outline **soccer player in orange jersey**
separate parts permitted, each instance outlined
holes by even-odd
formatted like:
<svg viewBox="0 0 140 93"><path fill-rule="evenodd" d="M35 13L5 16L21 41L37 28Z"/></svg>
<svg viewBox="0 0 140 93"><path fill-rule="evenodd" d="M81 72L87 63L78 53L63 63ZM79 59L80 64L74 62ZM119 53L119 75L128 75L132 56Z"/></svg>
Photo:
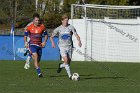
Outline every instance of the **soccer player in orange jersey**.
<svg viewBox="0 0 140 93"><path fill-rule="evenodd" d="M41 58L42 52L42 48L45 47L48 37L47 32L44 25L40 23L40 17L38 13L34 13L36 14L33 14L33 23L28 26L27 27L24 34L25 34L24 37L25 47L27 48L29 47L30 52L32 55L32 59L34 60L34 64L38 75L38 77L43 77L42 73L41 72L40 65L39 63ZM27 40L27 39L28 35L30 37L29 46ZM42 37L43 33L45 37L44 36L44 40L42 43Z"/></svg>

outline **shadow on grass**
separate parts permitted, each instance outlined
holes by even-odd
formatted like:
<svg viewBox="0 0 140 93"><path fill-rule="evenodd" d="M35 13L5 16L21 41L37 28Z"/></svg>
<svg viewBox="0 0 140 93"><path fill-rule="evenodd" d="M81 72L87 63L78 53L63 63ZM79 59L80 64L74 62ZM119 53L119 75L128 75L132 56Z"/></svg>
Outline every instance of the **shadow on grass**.
<svg viewBox="0 0 140 93"><path fill-rule="evenodd" d="M42 70L46 70L55 69L57 70L58 68L53 67L55 68L50 67L52 68L45 67L47 68L43 67L45 68L41 67ZM35 67L31 67L30 69L37 69Z"/></svg>
<svg viewBox="0 0 140 93"><path fill-rule="evenodd" d="M41 68L44 69L58 69L56 68Z"/></svg>
<svg viewBox="0 0 140 93"><path fill-rule="evenodd" d="M67 77L67 75L51 75L53 76L49 76L52 77Z"/></svg>
<svg viewBox="0 0 140 93"><path fill-rule="evenodd" d="M85 77L87 78L82 78L85 79L124 79L124 77Z"/></svg>
<svg viewBox="0 0 140 93"><path fill-rule="evenodd" d="M89 75L80 75L80 78L85 80L92 79L124 79L126 77L116 76L112 76L100 77L95 77L91 74L87 74Z"/></svg>

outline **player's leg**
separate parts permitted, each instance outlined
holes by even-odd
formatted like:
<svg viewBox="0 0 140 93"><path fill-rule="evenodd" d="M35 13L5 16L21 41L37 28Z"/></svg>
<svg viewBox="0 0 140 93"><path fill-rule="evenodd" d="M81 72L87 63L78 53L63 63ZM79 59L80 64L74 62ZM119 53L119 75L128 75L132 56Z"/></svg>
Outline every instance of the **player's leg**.
<svg viewBox="0 0 140 93"><path fill-rule="evenodd" d="M37 50L38 58L38 65L40 68L40 62L42 54L42 48L40 47L38 47L38 52Z"/></svg>
<svg viewBox="0 0 140 93"><path fill-rule="evenodd" d="M39 68L38 63L38 55L35 51L33 54L32 52L32 57L34 61L34 64L35 68Z"/></svg>
<svg viewBox="0 0 140 93"><path fill-rule="evenodd" d="M60 73L63 67L64 68L65 67L65 63L59 63L58 70L57 68L57 73ZM60 47L60 53L61 57L64 56L65 56L66 52L63 48L64 47ZM62 59L63 59L63 58L62 57Z"/></svg>
<svg viewBox="0 0 140 93"><path fill-rule="evenodd" d="M68 48L66 52L67 52L66 61L64 61L65 65L65 68L70 79L71 79L71 75L70 64L72 56L72 48L70 48L72 47Z"/></svg>
<svg viewBox="0 0 140 93"><path fill-rule="evenodd" d="M60 48L60 53L63 59L64 63L60 65L60 68L65 67L67 73L69 78L71 78L71 75L69 63L68 50L65 48Z"/></svg>
<svg viewBox="0 0 140 93"><path fill-rule="evenodd" d="M32 51L32 58L34 61L34 65L36 69L37 73L39 77L42 77L42 75L40 67L38 60L39 57L37 51L38 53L38 47L36 46L32 46L31 44L30 49L31 53Z"/></svg>
<svg viewBox="0 0 140 93"><path fill-rule="evenodd" d="M31 53L29 53L26 60L26 62L30 67L30 65Z"/></svg>
<svg viewBox="0 0 140 93"><path fill-rule="evenodd" d="M29 51L28 54L24 67L25 69L29 69L30 68L30 64L31 54Z"/></svg>
<svg viewBox="0 0 140 93"><path fill-rule="evenodd" d="M40 62L42 54L42 48L40 46L38 49L38 53L37 51L39 57L38 60Z"/></svg>
<svg viewBox="0 0 140 93"><path fill-rule="evenodd" d="M42 75L40 67L38 60L38 54L36 53L32 53L32 57L34 61L34 65L36 69L37 73L39 77L42 77Z"/></svg>
<svg viewBox="0 0 140 93"><path fill-rule="evenodd" d="M68 48L67 55L68 59L68 63L70 66L72 55L72 51L73 51L71 47L69 50Z"/></svg>
<svg viewBox="0 0 140 93"><path fill-rule="evenodd" d="M71 73L70 69L69 60L68 56L64 56L62 57L64 61L64 65L69 78L71 78Z"/></svg>
<svg viewBox="0 0 140 93"><path fill-rule="evenodd" d="M28 56L27 57L24 67L25 69L29 69L30 67L30 58L32 57Z"/></svg>
<svg viewBox="0 0 140 93"><path fill-rule="evenodd" d="M72 55L72 48L70 48L69 50L68 48L67 54L67 58L68 62L66 63L68 63L68 67L65 68L69 71L66 72L69 73L69 75L68 73L70 80L72 76L71 73L70 66Z"/></svg>

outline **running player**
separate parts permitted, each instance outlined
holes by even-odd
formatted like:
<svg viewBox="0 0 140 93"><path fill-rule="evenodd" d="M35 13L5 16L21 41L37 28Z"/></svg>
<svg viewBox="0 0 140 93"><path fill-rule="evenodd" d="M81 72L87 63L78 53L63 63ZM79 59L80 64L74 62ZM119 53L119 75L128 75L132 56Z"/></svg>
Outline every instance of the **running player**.
<svg viewBox="0 0 140 93"><path fill-rule="evenodd" d="M72 35L74 34L78 41L78 44L80 48L82 45L80 38L75 29L72 25L68 24L68 20L69 20L68 16L65 14L64 14L61 19L62 25L61 25L55 29L52 33L51 37L50 38L52 45L53 49L54 48L56 47L54 41L53 42L53 37L58 34L59 35L59 39L58 44L60 51L60 53L64 61L63 65L62 63L59 63L59 66L57 70L57 73L60 73L63 67L64 68L65 68L69 78L71 79L71 75L72 77L70 70L70 65L72 54L72 49L73 45L72 40Z"/></svg>
<svg viewBox="0 0 140 93"><path fill-rule="evenodd" d="M28 48L26 48L26 53L25 51L24 56L27 56L26 61L24 67L25 69L29 69L30 67L31 54L29 50L29 44L30 39L28 35L27 39L28 45L25 46L28 46ZM25 35L24 37L26 38Z"/></svg>
<svg viewBox="0 0 140 93"><path fill-rule="evenodd" d="M32 56L33 61L34 59L34 63L38 76L39 77L43 77L42 72L41 74L40 64L40 62L39 64L41 58L42 52L42 48L45 47L48 36L47 37L47 32L44 25L40 23L40 17L38 13L35 13L33 16L33 23L31 25L27 26L27 29L25 31L25 38L24 36L25 47L28 48L27 38L28 36L30 37L29 48L30 52ZM43 34L45 35L43 43L42 41L42 34Z"/></svg>
<svg viewBox="0 0 140 93"><path fill-rule="evenodd" d="M25 69L29 69L30 67L31 54L29 50L29 44L30 40L29 36L24 36L24 40L25 38L24 42L25 41L27 37L27 41L26 46L28 46L28 48L26 48L26 53L25 51L24 56L27 56L26 61L24 67ZM31 25L32 24L34 23L32 22L30 22L25 28L25 33L27 28L27 27Z"/></svg>

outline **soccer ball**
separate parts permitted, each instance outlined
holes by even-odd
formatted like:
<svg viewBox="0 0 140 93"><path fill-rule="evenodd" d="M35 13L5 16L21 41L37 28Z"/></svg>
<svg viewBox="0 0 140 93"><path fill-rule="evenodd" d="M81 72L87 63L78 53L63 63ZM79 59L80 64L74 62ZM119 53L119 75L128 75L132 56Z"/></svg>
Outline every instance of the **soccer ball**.
<svg viewBox="0 0 140 93"><path fill-rule="evenodd" d="M73 73L72 78L73 81L79 81L80 79L80 77L78 73Z"/></svg>

